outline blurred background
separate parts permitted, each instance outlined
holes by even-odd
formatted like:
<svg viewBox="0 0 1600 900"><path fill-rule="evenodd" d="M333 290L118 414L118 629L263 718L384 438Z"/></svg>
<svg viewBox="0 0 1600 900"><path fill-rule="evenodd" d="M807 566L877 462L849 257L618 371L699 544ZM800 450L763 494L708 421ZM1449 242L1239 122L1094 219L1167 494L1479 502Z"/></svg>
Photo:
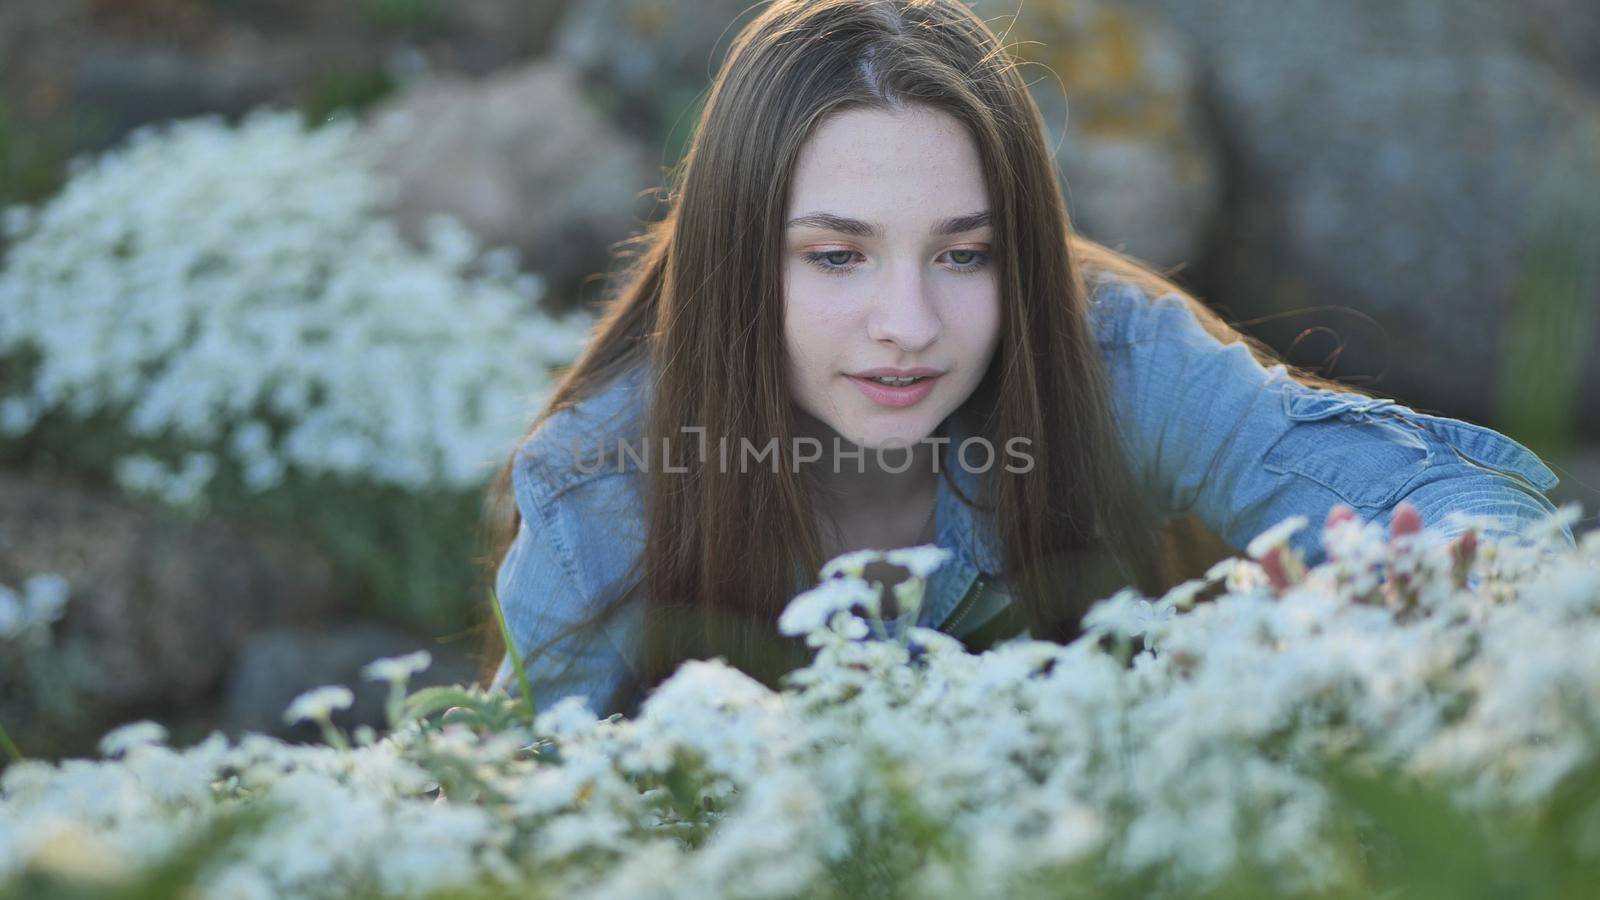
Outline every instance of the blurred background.
<svg viewBox="0 0 1600 900"><path fill-rule="evenodd" d="M707 0L0 0L0 563L0 721L29 754L81 753L111 725L146 716L171 724L177 741L217 728L285 733L279 714L297 692L324 683L360 685L359 667L375 657L428 647L435 683L467 680L488 588L473 576L484 485L538 408L554 369L575 356L617 244L660 213L655 190L680 155L720 54L756 6ZM1551 499L1584 504L1580 532L1593 527L1600 485L1600 5L1588 0L1392 0L1378 4L1269 0L978 0L973 4L1019 57L1049 124L1078 230L1166 268L1231 321L1297 363L1419 409L1495 427L1539 452L1562 479ZM382 686L367 684L350 719L379 721Z"/></svg>

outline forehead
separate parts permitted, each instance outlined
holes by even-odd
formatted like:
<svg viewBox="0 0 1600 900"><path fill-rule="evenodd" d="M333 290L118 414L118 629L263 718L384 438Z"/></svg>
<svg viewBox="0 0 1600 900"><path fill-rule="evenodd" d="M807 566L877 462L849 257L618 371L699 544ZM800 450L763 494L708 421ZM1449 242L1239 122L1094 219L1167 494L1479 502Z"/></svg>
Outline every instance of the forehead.
<svg viewBox="0 0 1600 900"><path fill-rule="evenodd" d="M934 219L987 207L981 159L973 139L963 124L948 114L921 106L904 111L850 110L823 121L802 148L795 169L789 201L790 214L823 211L883 220Z"/></svg>

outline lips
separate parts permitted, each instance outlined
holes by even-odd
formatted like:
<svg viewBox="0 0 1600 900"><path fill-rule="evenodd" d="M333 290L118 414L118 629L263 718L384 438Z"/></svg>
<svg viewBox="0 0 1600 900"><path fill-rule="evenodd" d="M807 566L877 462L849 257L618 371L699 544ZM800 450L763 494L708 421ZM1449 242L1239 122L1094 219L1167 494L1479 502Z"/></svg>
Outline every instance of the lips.
<svg viewBox="0 0 1600 900"><path fill-rule="evenodd" d="M922 375L919 380L903 386L893 386L884 384L867 377L852 375L846 377L871 401L878 406L895 409L909 407L921 401L931 393L938 383L940 377L936 370L922 370L932 374ZM918 370L903 370L896 372L891 370L881 373L890 376L898 375L904 372L915 374Z"/></svg>
<svg viewBox="0 0 1600 900"><path fill-rule="evenodd" d="M858 378L891 377L900 378L911 377L930 377L944 374L940 370L928 367L905 368L885 367L877 367L848 374L852 377Z"/></svg>

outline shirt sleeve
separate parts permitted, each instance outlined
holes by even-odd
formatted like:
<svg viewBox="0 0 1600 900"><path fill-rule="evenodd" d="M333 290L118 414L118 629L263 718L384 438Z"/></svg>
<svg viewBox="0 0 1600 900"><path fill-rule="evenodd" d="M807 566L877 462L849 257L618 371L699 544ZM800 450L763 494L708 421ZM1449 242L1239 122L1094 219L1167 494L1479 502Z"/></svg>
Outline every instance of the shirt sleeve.
<svg viewBox="0 0 1600 900"><path fill-rule="evenodd" d="M572 551L575 529L567 527L565 510L541 497L531 482L532 474L521 464L513 472L514 491L522 519L515 539L497 571L496 590L515 648L508 647L491 685L516 696L522 692L512 662L511 652L522 654L537 710L543 710L570 694L587 696L591 710L602 717L616 710L602 708L632 669L623 648L630 646L638 625L625 609L598 632L561 637L540 653L541 647L569 626L591 613L599 597Z"/></svg>
<svg viewBox="0 0 1600 900"><path fill-rule="evenodd" d="M1402 499L1417 505L1425 526L1444 536L1462 529L1452 512L1482 517L1492 524L1485 534L1513 534L1556 510L1543 492L1557 484L1557 478L1532 452L1505 435L1466 422L1422 414L1387 399L1307 386L1293 379L1282 364L1263 367L1243 343L1224 344L1206 331L1185 300L1174 294L1152 299L1131 286L1111 287L1092 307L1110 378L1118 426L1137 477L1151 505L1164 517L1194 513L1235 548L1243 549L1254 536L1292 515L1305 515L1309 525L1290 539L1311 565L1322 561L1321 529L1328 510L1343 502L1366 520L1386 523Z"/></svg>

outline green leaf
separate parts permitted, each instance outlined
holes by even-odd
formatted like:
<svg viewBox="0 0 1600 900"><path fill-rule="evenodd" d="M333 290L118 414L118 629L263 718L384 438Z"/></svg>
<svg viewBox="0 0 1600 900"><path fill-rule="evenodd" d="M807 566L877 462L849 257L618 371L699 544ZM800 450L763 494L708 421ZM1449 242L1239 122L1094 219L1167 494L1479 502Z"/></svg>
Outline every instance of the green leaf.
<svg viewBox="0 0 1600 900"><path fill-rule="evenodd" d="M483 716L492 715L496 703L482 694L464 686L437 686L424 689L410 695L402 706L401 721L427 717L455 706L461 706Z"/></svg>
<svg viewBox="0 0 1600 900"><path fill-rule="evenodd" d="M528 720L531 724L537 714L537 709L534 701L530 683L523 664L522 659L505 618L502 608L495 591L491 589L490 594L491 605L504 643L511 659L517 676L523 699L528 711Z"/></svg>
<svg viewBox="0 0 1600 900"><path fill-rule="evenodd" d="M0 726L0 747L12 761L21 762L24 758L22 752L2 726Z"/></svg>

